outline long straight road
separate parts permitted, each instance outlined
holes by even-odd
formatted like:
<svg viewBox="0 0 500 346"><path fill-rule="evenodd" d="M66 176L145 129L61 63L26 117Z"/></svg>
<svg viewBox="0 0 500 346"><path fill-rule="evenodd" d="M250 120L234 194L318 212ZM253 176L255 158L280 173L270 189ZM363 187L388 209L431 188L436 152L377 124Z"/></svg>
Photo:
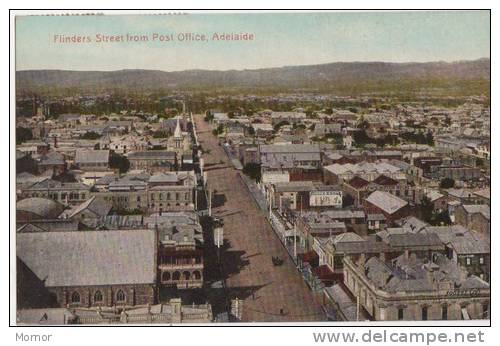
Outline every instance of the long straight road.
<svg viewBox="0 0 500 346"><path fill-rule="evenodd" d="M212 134L212 127L204 121L202 115L194 115L200 145L205 152L202 156L208 177L208 186L213 192L213 215L222 218L224 222L225 247L221 254L226 283L230 297L243 300L242 322L318 321L325 320L324 312L305 283L263 214L254 201L224 152L217 139ZM273 266L272 256L278 256L286 261L282 266Z"/></svg>

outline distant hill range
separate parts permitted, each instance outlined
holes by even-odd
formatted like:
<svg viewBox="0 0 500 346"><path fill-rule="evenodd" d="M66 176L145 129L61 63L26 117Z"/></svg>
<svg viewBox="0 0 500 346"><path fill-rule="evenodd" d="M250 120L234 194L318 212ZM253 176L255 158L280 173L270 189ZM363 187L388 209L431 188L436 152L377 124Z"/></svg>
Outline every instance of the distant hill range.
<svg viewBox="0 0 500 346"><path fill-rule="evenodd" d="M248 70L229 70L225 71L207 70L190 70L175 72L139 69L135 70L100 71L36 70L16 71L17 91L40 91L55 88L59 89L74 88L85 90L128 89L156 90L161 89L250 88L319 89L354 88L368 88L386 85L405 85L412 86L416 82L419 87L440 87L463 81L481 81L485 82L490 80L490 58L469 61L414 63L356 62L340 62L316 65L294 66Z"/></svg>

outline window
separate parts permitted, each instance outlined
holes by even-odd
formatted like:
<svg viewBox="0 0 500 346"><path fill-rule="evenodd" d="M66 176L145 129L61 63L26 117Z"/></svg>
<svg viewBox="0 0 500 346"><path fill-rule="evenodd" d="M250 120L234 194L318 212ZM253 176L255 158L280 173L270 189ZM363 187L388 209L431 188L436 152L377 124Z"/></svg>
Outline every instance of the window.
<svg viewBox="0 0 500 346"><path fill-rule="evenodd" d="M77 292L73 292L71 296L71 302L74 303L80 303L80 294Z"/></svg>
<svg viewBox="0 0 500 346"><path fill-rule="evenodd" d="M447 305L443 305L442 308L442 315L441 319L443 320L447 320L448 318L448 307Z"/></svg>
<svg viewBox="0 0 500 346"><path fill-rule="evenodd" d="M482 306L482 310L483 312L481 317L484 318L488 318L489 316L489 305L488 303L484 303Z"/></svg>
<svg viewBox="0 0 500 346"><path fill-rule="evenodd" d="M119 302L121 302L125 301L125 293L121 290L119 290L116 295L116 300Z"/></svg>
<svg viewBox="0 0 500 346"><path fill-rule="evenodd" d="M469 266L471 265L471 259L470 258L466 258L466 265Z"/></svg>
<svg viewBox="0 0 500 346"><path fill-rule="evenodd" d="M177 271L173 273L172 279L175 281L176 281L180 280L180 276L181 276L180 272Z"/></svg>
<svg viewBox="0 0 500 346"><path fill-rule="evenodd" d="M404 318L404 308L400 307L399 309L398 307L398 320L403 320Z"/></svg>
<svg viewBox="0 0 500 346"><path fill-rule="evenodd" d="M479 260L479 262L482 266L484 263L484 257L480 257Z"/></svg>
<svg viewBox="0 0 500 346"><path fill-rule="evenodd" d="M97 302L102 302L103 300L103 296L101 292L102 291L96 291L94 295L94 301Z"/></svg>
<svg viewBox="0 0 500 346"><path fill-rule="evenodd" d="M423 306L422 309L421 314L422 312L422 316L421 320L425 321L426 320L428 319L428 308L427 306Z"/></svg>
<svg viewBox="0 0 500 346"><path fill-rule="evenodd" d="M162 273L162 281L169 281L170 279L170 273L166 271Z"/></svg>

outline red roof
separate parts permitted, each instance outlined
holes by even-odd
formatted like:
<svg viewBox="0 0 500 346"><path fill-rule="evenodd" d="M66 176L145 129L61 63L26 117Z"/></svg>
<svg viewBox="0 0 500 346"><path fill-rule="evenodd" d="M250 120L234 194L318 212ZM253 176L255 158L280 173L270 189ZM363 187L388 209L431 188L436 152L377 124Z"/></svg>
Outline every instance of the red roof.
<svg viewBox="0 0 500 346"><path fill-rule="evenodd" d="M335 280L335 275L330 269L327 265L322 265L313 269L313 271L314 275L320 279L321 281L330 282Z"/></svg>
<svg viewBox="0 0 500 346"><path fill-rule="evenodd" d="M298 254L297 257L304 262L312 262L316 260L319 260L319 257L316 252L312 251L309 251L309 252Z"/></svg>
<svg viewBox="0 0 500 346"><path fill-rule="evenodd" d="M370 183L366 180L358 176L354 176L351 180L348 181L348 185L349 185L357 189L364 187Z"/></svg>

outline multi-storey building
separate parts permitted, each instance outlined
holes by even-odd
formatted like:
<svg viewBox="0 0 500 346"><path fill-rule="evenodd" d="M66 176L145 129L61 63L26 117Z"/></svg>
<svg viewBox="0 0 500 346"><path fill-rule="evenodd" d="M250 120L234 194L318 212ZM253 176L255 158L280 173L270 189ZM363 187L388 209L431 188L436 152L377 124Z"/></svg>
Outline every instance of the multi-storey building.
<svg viewBox="0 0 500 346"><path fill-rule="evenodd" d="M356 296L362 309L374 320L380 321L403 320L441 320L484 319L489 318L490 308L490 288L488 283L475 276L469 276L465 270L441 254L434 254L430 261L421 259L414 255L409 256L403 255L391 261L386 261L378 257L367 258L364 253L357 256L348 257L344 259L344 283L352 294Z"/></svg>

